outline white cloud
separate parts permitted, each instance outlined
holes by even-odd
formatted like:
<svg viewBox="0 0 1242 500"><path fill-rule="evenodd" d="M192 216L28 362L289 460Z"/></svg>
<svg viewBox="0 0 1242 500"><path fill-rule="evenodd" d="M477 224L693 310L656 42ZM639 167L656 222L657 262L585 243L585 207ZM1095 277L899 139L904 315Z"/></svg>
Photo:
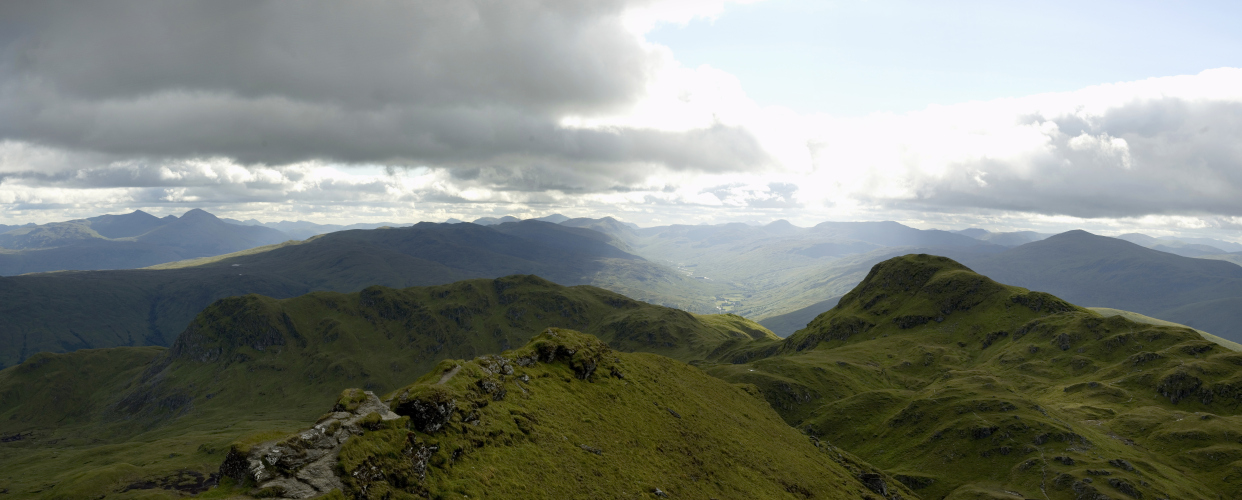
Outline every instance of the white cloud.
<svg viewBox="0 0 1242 500"><path fill-rule="evenodd" d="M16 21L0 52L0 200L8 223L142 208L166 214L196 205L241 217L416 220L512 213L534 215L561 210L582 215L625 214L641 222L787 218L799 221L888 218L949 225L988 220L1000 225L1139 224L1205 229L1236 227L1242 203L1242 70L1225 68L1189 75L1101 85L1077 91L932 107L916 112L841 118L757 105L734 76L710 66L684 67L669 50L642 38L656 24L718 15L725 1L612 0L597 2L370 0L344 7L334 2L156 3L139 0L108 0L83 6L50 1L23 8L5 3L0 17ZM143 14L160 17L163 24L140 22Z"/></svg>

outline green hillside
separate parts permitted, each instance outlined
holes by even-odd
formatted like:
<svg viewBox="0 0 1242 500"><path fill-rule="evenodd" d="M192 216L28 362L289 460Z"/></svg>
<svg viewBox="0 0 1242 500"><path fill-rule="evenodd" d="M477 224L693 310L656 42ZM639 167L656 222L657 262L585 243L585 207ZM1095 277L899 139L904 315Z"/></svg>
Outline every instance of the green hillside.
<svg viewBox="0 0 1242 500"><path fill-rule="evenodd" d="M892 473L925 498L1235 498L1242 494L1242 445L1238 445L1242 355L1208 341L1189 328L1136 323L1119 316L1105 317L1043 293L1002 285L941 256L911 255L882 262L833 309L781 342L762 341L721 351L721 359L735 363L706 366L708 373L733 382L755 383L785 420Z"/></svg>
<svg viewBox="0 0 1242 500"><path fill-rule="evenodd" d="M561 287L530 275L400 290L374 286L353 294L320 292L282 301L253 295L222 300L201 313L170 348L122 348L37 356L0 374L0 464L0 486L16 498L75 498L102 493L108 498L169 498L210 488L212 472L280 442L298 455L311 448L285 438L314 422L363 428L363 438L341 451L338 469L314 457L318 472L376 466L390 472L337 479L345 490L479 493L483 487L508 492L519 484L535 484L553 496L607 496L591 484L627 494L684 493L690 498L768 496L766 488L784 485L788 495L834 498L802 469L835 470L775 431L766 455L743 452L759 439L746 421L762 422L734 386L709 380L752 386L799 438L851 470L844 482L861 478L869 464L904 498L991 499L1213 499L1242 497L1242 354L1207 340L1194 329L1084 309L1047 293L1002 285L945 257L909 255L881 262L832 309L784 340L738 315L701 316L642 303L593 287ZM618 351L607 356L588 338L565 333L573 345L548 366L525 366L532 334L551 327L584 331ZM322 414L347 386L392 398L379 416ZM436 430L427 426L428 395L461 401ZM253 491L272 478L256 478L247 486L231 479L207 496L223 497ZM527 374L532 380L515 382L493 358L455 361L517 348L506 356L515 376ZM627 437L638 433L635 421L659 440ZM662 354L698 368L660 360Z"/></svg>
<svg viewBox="0 0 1242 500"><path fill-rule="evenodd" d="M219 465L230 442L242 436L291 432L322 413L324 404L346 387L359 387L383 393L409 383L444 359L468 358L522 346L536 333L550 327L574 328L600 337L620 351L655 352L692 362L727 342L776 338L757 324L736 316L701 316L643 303L592 286L563 287L533 276L514 276L495 280L473 280L447 285L399 290L373 286L353 294L322 292L281 300L252 295L221 300L199 314L170 349L146 347L86 350L65 354L42 354L0 372L0 438L0 463L12 464L0 472L0 488L20 497L77 498L82 492L100 490L118 499L165 492L167 484L207 478ZM131 484L149 485L121 492Z"/></svg>
<svg viewBox="0 0 1242 500"><path fill-rule="evenodd" d="M1116 309L1097 307L1090 307L1089 309L1105 317L1112 316L1121 316L1131 321L1142 323L1165 326L1190 328L1180 324L1158 319L1132 312ZM1230 341L1195 328L1196 332L1206 339L1234 351L1242 352L1242 344Z"/></svg>
<svg viewBox="0 0 1242 500"><path fill-rule="evenodd" d="M1242 300L1242 267L1223 261L1185 257L1142 247L1123 240L1090 234L1084 231L1071 231L1011 249L996 255L964 258L963 262L980 272L1002 282L1048 292L1076 303L1127 310L1204 330L1234 342L1242 341L1242 308L1236 307Z"/></svg>
<svg viewBox="0 0 1242 500"><path fill-rule="evenodd" d="M593 337L567 330L551 328L520 349L467 361L445 360L415 383L388 394L383 405L357 389L344 392L337 406L306 431L264 443L238 445L223 464L232 475L217 496L238 492L285 494L336 490L329 498L807 498L838 499L875 498L877 488L890 494L907 493L894 481L837 449L822 445L784 424L751 386L727 384L685 364L657 355L616 353ZM335 467L316 466L321 454ZM353 434L341 447L336 436ZM327 450L339 450L335 461Z"/></svg>
<svg viewBox="0 0 1242 500"><path fill-rule="evenodd" d="M168 346L198 313L217 299L253 293L282 299L317 291L355 292L372 285L396 287L427 286L474 278L493 278L514 274L536 274L565 285L594 284L620 291L639 300L700 312L714 312L711 296L684 296L685 284L695 280L612 247L603 233L534 221L491 226L422 223L406 228L344 231L323 235L298 244L280 244L221 257L198 260L187 266L169 265L157 269L50 273L0 278L0 367L13 365L38 351L65 352L77 349L148 345Z"/></svg>

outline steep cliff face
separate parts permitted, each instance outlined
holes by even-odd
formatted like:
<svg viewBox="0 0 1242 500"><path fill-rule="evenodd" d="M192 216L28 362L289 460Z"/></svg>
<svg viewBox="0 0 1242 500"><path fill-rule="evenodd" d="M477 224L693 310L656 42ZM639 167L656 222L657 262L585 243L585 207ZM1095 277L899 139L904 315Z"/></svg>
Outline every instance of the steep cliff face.
<svg viewBox="0 0 1242 500"><path fill-rule="evenodd" d="M784 424L750 387L730 385L670 359L653 355L617 353L594 337L569 330L549 329L520 349L467 361L444 361L417 382L388 394L382 401L364 390L346 390L333 410L312 427L289 436L252 445L236 444L219 470L236 491L263 497L436 498L444 495L504 498L710 498L914 498L900 483L838 449L809 438Z"/></svg>

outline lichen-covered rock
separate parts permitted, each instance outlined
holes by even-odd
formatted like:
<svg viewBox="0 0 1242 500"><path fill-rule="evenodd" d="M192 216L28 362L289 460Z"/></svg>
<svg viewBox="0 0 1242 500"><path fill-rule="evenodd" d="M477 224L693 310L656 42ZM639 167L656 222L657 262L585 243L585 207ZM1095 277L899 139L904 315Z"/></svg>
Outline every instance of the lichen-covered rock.
<svg viewBox="0 0 1242 500"><path fill-rule="evenodd" d="M457 396L453 391L438 385L431 386L412 386L403 390L392 402L392 409L397 415L409 417L411 426L418 431L430 434L437 432L448 422L457 406Z"/></svg>
<svg viewBox="0 0 1242 500"><path fill-rule="evenodd" d="M352 437L376 428L376 423L394 421L401 419L371 392L352 389L343 392L333 412L326 415L314 426L280 440L270 441L251 446L236 445L232 447L220 469L220 475L230 477L240 484L253 485L255 493L277 498L300 499L316 497L345 487L335 471L339 452L344 443Z"/></svg>

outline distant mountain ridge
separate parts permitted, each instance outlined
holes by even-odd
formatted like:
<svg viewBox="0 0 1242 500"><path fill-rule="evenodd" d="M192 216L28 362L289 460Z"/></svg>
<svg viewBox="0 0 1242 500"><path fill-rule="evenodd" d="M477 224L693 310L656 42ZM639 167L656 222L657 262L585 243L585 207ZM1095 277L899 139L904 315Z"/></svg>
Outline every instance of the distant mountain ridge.
<svg viewBox="0 0 1242 500"><path fill-rule="evenodd" d="M1144 247L1124 240L1091 234L1085 231L1071 231L992 255L963 259L972 269L1006 283L1051 293L1079 304L1127 310L1200 329L1236 342L1242 340L1242 290L1242 267L1229 262L1185 257Z"/></svg>
<svg viewBox="0 0 1242 500"><path fill-rule="evenodd" d="M374 229L382 227L407 227L413 223L396 223L390 222L368 223L357 223L345 225L337 224L322 224L305 221L292 221L284 220L277 222L263 222L253 219L244 221L227 218L220 219L231 224L249 226L260 226L278 230L288 235L292 238L301 240L322 234L339 231L358 229Z"/></svg>
<svg viewBox="0 0 1242 500"><path fill-rule="evenodd" d="M953 232L991 243L1008 247L1018 246L1023 244L1041 240L1051 236L1051 234L1041 233L1030 231L993 232L979 228L969 228Z"/></svg>
<svg viewBox="0 0 1242 500"><path fill-rule="evenodd" d="M120 215L108 215L57 223L20 227L0 234L0 246L13 251L0 252L0 276L52 271L73 270L129 269L186 259L216 255L282 242L290 238L283 233L269 228L240 226L227 223L200 209L192 209L179 218L174 216L159 218L141 211Z"/></svg>
<svg viewBox="0 0 1242 500"><path fill-rule="evenodd" d="M564 285L599 284L640 300L695 310L694 304L681 302L681 298L641 284L645 281L664 283L693 283L692 279L608 245L609 236L594 231L534 221L493 225L421 223L407 228L344 231L325 234L306 241L235 254L182 267L171 265L157 269L49 273L0 278L0 365L9 366L39 351L61 352L79 349L132 345L168 345L199 311L220 298L256 293L283 299L319 290L351 292L375 285L399 287L436 285L474 278L492 278L516 274L534 274Z"/></svg>
<svg viewBox="0 0 1242 500"><path fill-rule="evenodd" d="M1186 238L1165 236L1157 238L1138 233L1128 233L1115 237L1144 247L1187 257L1199 257L1223 254L1242 251L1242 244L1207 238Z"/></svg>

